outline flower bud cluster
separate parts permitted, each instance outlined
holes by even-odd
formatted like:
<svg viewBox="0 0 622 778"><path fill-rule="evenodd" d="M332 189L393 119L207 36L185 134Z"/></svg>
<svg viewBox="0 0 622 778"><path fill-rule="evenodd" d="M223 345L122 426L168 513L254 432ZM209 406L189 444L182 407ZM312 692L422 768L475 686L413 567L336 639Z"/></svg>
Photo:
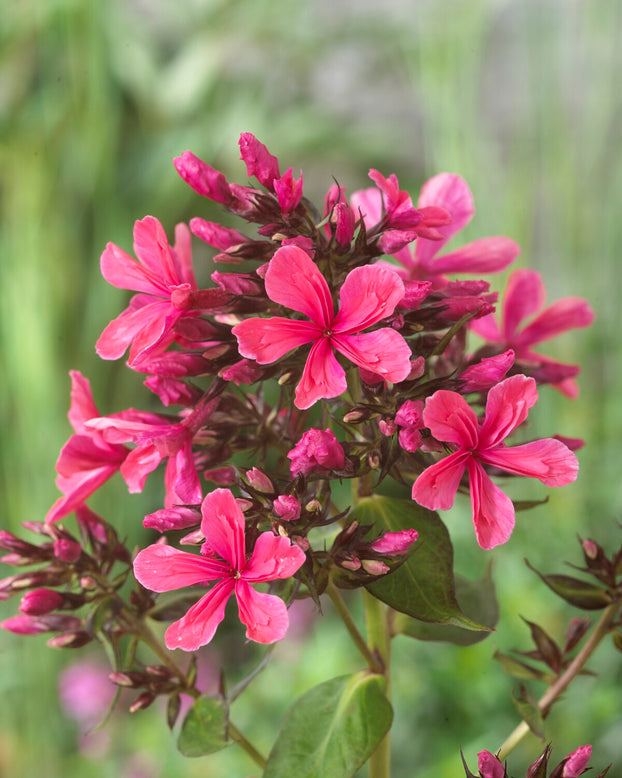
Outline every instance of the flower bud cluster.
<svg viewBox="0 0 622 778"><path fill-rule="evenodd" d="M529 766L525 778L577 778L589 771L588 765L591 757L592 745L581 745L565 757L549 772L549 761L551 753L551 745L547 746L541 755ZM478 755L478 776L471 773L463 759L464 766L467 778L513 778L507 771L507 767L493 754L487 751L481 751ZM594 778L604 778L610 768L608 766Z"/></svg>

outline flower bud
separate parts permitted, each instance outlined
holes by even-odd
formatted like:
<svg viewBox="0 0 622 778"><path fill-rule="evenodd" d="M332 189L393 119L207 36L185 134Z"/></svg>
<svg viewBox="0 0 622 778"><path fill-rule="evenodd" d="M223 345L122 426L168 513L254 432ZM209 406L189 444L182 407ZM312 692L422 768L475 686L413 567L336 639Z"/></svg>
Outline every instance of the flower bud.
<svg viewBox="0 0 622 778"><path fill-rule="evenodd" d="M59 592L45 588L40 588L27 592L24 596L20 604L19 609L22 613L34 616L50 613L61 606L63 602L63 597Z"/></svg>
<svg viewBox="0 0 622 778"><path fill-rule="evenodd" d="M198 525L201 520L201 515L199 510L182 506L174 508L161 509L145 516L143 522L144 527L158 530L160 532L185 529Z"/></svg>
<svg viewBox="0 0 622 778"><path fill-rule="evenodd" d="M290 470L293 477L299 474L308 475L312 473L326 473L332 470L343 470L345 463L345 454L341 445L337 440L334 434L330 429L322 430L312 428L305 432L298 443L287 455L291 461Z"/></svg>
<svg viewBox="0 0 622 778"><path fill-rule="evenodd" d="M281 495L273 501L273 509L276 515L283 521L294 521L300 518L301 512L301 506L299 501L292 495Z"/></svg>
<svg viewBox="0 0 622 778"><path fill-rule="evenodd" d="M506 774L504 766L494 755L487 751L478 752L478 768L482 778L505 778Z"/></svg>
<svg viewBox="0 0 622 778"><path fill-rule="evenodd" d="M379 560L364 559L361 563L363 570L368 573L375 576L384 575L390 571L390 567L383 562Z"/></svg>
<svg viewBox="0 0 622 778"><path fill-rule="evenodd" d="M237 479L235 469L232 467L227 466L203 471L203 477L207 480L212 482L220 486L227 486L235 484Z"/></svg>
<svg viewBox="0 0 622 778"><path fill-rule="evenodd" d="M561 774L561 778L577 778L584 772L588 765L591 756L592 746L588 745L580 746L567 756Z"/></svg>
<svg viewBox="0 0 622 778"><path fill-rule="evenodd" d="M382 434L388 437L394 435L397 430L397 426L393 420L389 419L381 419L378 423L379 428Z"/></svg>
<svg viewBox="0 0 622 778"><path fill-rule="evenodd" d="M349 555L344 558L338 561L339 566L351 571L358 571L361 567L361 562L359 558L354 555Z"/></svg>
<svg viewBox="0 0 622 778"><path fill-rule="evenodd" d="M63 562L72 563L76 561L80 556L82 552L82 547L77 541L65 538L57 538L54 542L54 555Z"/></svg>
<svg viewBox="0 0 622 778"><path fill-rule="evenodd" d="M308 551L310 547L310 542L306 537L297 535L292 535L294 536L290 536L290 540L304 552Z"/></svg>
<svg viewBox="0 0 622 778"><path fill-rule="evenodd" d="M314 498L307 503L305 507L306 511L310 513L321 513L322 509L322 505L321 505L320 501Z"/></svg>
<svg viewBox="0 0 622 778"><path fill-rule="evenodd" d="M402 554L407 552L412 544L418 539L418 532L412 529L395 532L387 532L376 540L371 545L371 549L378 553L393 556Z"/></svg>
<svg viewBox="0 0 622 778"><path fill-rule="evenodd" d="M61 649L68 648L80 648L93 640L92 636L87 632L83 630L72 632L68 632L61 634L49 639L46 643L48 647Z"/></svg>
<svg viewBox="0 0 622 778"><path fill-rule="evenodd" d="M150 706L157 696L151 692L144 692L139 695L136 698L129 708L129 713L134 713L139 711L145 709Z"/></svg>
<svg viewBox="0 0 622 778"><path fill-rule="evenodd" d="M253 488L262 493L270 494L274 492L274 486L268 476L259 469L254 467L247 471L245 475L248 482Z"/></svg>

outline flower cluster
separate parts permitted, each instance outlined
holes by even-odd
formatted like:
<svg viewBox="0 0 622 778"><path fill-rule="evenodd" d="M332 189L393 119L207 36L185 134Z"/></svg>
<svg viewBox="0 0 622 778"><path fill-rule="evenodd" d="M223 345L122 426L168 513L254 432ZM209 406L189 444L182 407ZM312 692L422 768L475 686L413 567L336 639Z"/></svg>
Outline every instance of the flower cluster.
<svg viewBox="0 0 622 778"><path fill-rule="evenodd" d="M541 384L548 383L574 397L576 369L540 354L533 347L556 334L591 323L593 313L583 299L561 300L545 309L543 281L533 271L517 270L509 278L500 326L495 319L497 296L486 279L453 277L503 271L518 257L518 244L504 236L485 237L448 252L443 248L474 216L472 193L459 175L443 173L424 183L417 205L394 176L370 170L371 187L350 193L334 183L318 209L303 195L303 176L295 177L249 132L240 137L241 158L255 184L237 185L188 150L174 161L179 175L198 193L246 223L241 232L198 216L176 227L172 246L160 222L150 215L134 224L134 257L110 242L101 256L101 272L110 285L135 292L126 309L104 328L95 348L102 359L118 359L128 353L127 367L145 376L144 383L162 407L155 410L127 409L105 415L95 405L87 378L72 371L70 422L74 431L57 459L59 497L45 519L50 538L66 531L57 523L75 511L82 522L88 499L119 471L131 494L142 491L149 475L164 463L163 507L145 517L144 526L162 533L162 539L139 552L132 566L136 580L151 593L208 586L196 603L167 629L166 646L193 651L211 640L233 594L248 638L266 644L283 638L288 623L286 602L297 596L319 597L331 580L356 587L390 574L402 563L417 540L417 526L390 533L380 523L364 527L349 517L349 506L334 507L332 482L354 479L370 493L381 478L412 485L411 499L432 510L449 510L458 491L469 491L477 543L487 550L508 540L514 525L514 506L492 479L504 473L536 478L549 487L573 482L578 469L576 456L562 439L552 437L511 446L505 441L523 427ZM21 607L36 632L49 611L70 607L70 596L49 588L49 582L28 594ZM202 289L192 266L192 234L213 249L212 285ZM175 548L175 542L200 546L198 555ZM51 571L59 568L46 549Z"/></svg>

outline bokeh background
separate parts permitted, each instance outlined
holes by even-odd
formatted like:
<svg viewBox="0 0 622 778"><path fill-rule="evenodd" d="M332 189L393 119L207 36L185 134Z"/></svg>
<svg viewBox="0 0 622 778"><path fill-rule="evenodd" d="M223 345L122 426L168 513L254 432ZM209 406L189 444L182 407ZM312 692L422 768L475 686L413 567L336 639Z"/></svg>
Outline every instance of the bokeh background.
<svg viewBox="0 0 622 778"><path fill-rule="evenodd" d="M445 516L455 545L457 571L478 577L492 558L502 611L498 634L471 648L396 640L395 778L450 778L461 775L460 745L473 766L478 749L495 750L517 722L508 694L515 684L491 658L495 649L528 648L528 631L519 616L540 622L559 640L572 614L524 567L524 556L546 572L561 571L564 559L580 563L577 533L612 546L620 543L622 383L619 256L622 250L622 2L585 0L311 0L23 0L0 9L0 185L2 220L0 239L0 385L2 526L15 530L24 519L40 520L56 497L53 462L68 434L69 368L77 368L91 378L97 403L104 413L150 402L137 374L97 359L92 345L106 323L124 307L127 298L100 279L98 257L108 239L130 250L133 220L156 214L170 233L176 222L198 214L218 220L220 213L195 196L174 172L172 157L189 148L237 182L246 182L236 145L240 131L253 131L287 167L304 170L306 195L318 200L335 177L351 191L366 185L369 167L398 174L402 187L416 194L425 178L444 170L460 173L471 185L478 210L463 239L506 233L524 248L517 264L538 269L546 280L550 300L569 295L587 296L597 312L594 327L557 340L546 353L582 365L580 398L573 402L545 387L533 416L537 437L558 433L585 438L578 483L550 493L549 504L521 515L511 543L488 554L477 549L465 504ZM84 737L90 714L67 698L83 687L82 702L101 698L95 670L76 661L104 662L98 653L47 650L43 639L0 634L0 776L19 778L72 776L146 778L201 776L228 778L257 774L251 762L234 748L205 759L186 760L178 754L157 706L131 717L119 711L103 731ZM291 699L314 684L360 665L346 637L302 612L299 627L277 650L277 658L235 707L235 719L265 751ZM613 775L622 769L622 662L611 644L601 647L592 662L600 677L579 678L549 718L547 733L559 758L581 743L593 742L596 765L618 762ZM96 506L139 543L141 515L159 505L156 493L127 498L120 483L111 483ZM542 746L529 737L510 758L517 776ZM543 497L538 484L517 493ZM219 658L211 653L205 659L207 676ZM16 605L7 603L2 617L13 614ZM64 673L63 698L59 697L59 673Z"/></svg>

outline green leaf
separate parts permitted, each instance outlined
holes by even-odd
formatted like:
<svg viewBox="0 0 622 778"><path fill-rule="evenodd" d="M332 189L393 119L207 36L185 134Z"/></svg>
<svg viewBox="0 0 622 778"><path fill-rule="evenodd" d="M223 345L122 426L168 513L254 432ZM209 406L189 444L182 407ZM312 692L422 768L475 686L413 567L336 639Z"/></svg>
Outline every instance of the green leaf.
<svg viewBox="0 0 622 778"><path fill-rule="evenodd" d="M393 715L392 707L384 694L385 677L364 672L335 678L313 688L297 700L286 714L285 721L268 759L263 778L350 778L368 759L391 726Z"/></svg>
<svg viewBox="0 0 622 778"><path fill-rule="evenodd" d="M513 677L525 679L546 681L550 678L545 672L496 650L492 657L501 664L505 672Z"/></svg>
<svg viewBox="0 0 622 778"><path fill-rule="evenodd" d="M587 610L600 610L611 604L613 600L610 594L605 590L597 586L572 577L556 574L542 574L526 560L525 561L528 567L539 576L550 589L567 602L579 608Z"/></svg>
<svg viewBox="0 0 622 778"><path fill-rule="evenodd" d="M521 683L518 695L511 693L512 701L517 712L527 724L532 732L543 741L544 737L544 721L540 710L535 700L525 687Z"/></svg>
<svg viewBox="0 0 622 778"><path fill-rule="evenodd" d="M230 744L226 732L228 716L227 708L223 700L217 697L201 696L194 703L185 717L177 743L179 751L184 755L190 757L196 757L216 752Z"/></svg>
<svg viewBox="0 0 622 778"><path fill-rule="evenodd" d="M413 528L418 531L419 537L414 547L414 553L398 568L391 573L367 585L367 589L375 596L396 610L423 621L456 625L465 629L490 631L488 627L476 623L463 614L456 599L453 571L453 550L447 529L436 513L430 511L411 501L376 495L361 500L350 516L363 524L373 524L376 530L393 532Z"/></svg>
<svg viewBox="0 0 622 778"><path fill-rule="evenodd" d="M483 577L475 582L456 576L455 583L456 598L459 606L464 614L478 623L484 625L493 631L499 617L499 609L491 574L491 566L489 565ZM447 624L434 624L411 618L401 613L397 613L392 624L394 633L403 634L420 640L431 641L442 641L462 646L472 645L485 639L491 632L475 631Z"/></svg>

